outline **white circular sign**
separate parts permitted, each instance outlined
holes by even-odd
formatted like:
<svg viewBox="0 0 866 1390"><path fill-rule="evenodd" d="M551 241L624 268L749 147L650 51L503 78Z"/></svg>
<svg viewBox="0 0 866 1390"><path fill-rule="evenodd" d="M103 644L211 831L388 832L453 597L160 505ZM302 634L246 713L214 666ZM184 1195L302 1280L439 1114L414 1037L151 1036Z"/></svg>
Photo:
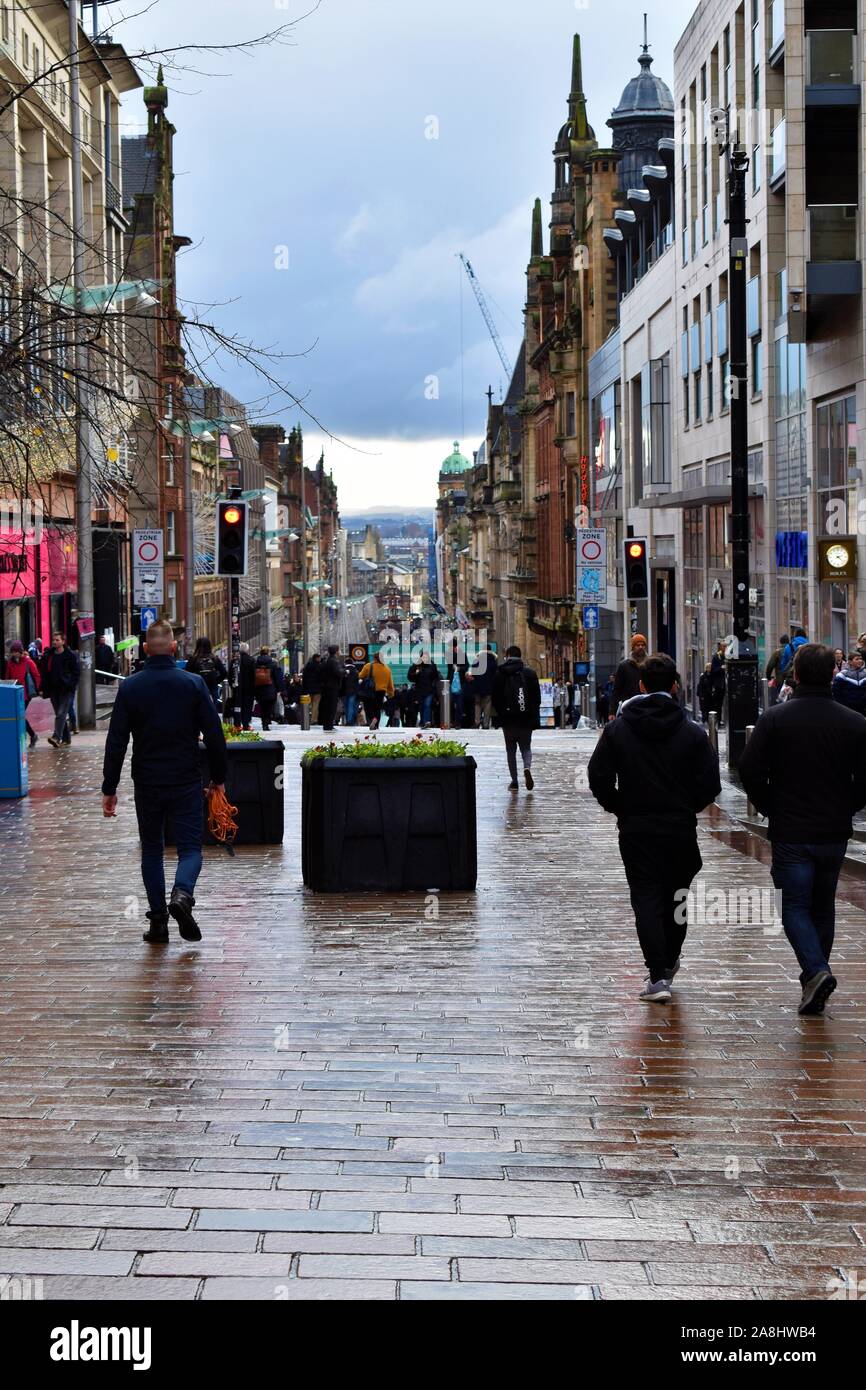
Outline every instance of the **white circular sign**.
<svg viewBox="0 0 866 1390"><path fill-rule="evenodd" d="M583 542L581 548L581 553L584 560L588 562L594 562L599 560L601 555L601 546L598 540L590 539Z"/></svg>
<svg viewBox="0 0 866 1390"><path fill-rule="evenodd" d="M159 553L159 548L153 541L145 541L140 544L138 554L141 561L146 564L152 564L158 559Z"/></svg>

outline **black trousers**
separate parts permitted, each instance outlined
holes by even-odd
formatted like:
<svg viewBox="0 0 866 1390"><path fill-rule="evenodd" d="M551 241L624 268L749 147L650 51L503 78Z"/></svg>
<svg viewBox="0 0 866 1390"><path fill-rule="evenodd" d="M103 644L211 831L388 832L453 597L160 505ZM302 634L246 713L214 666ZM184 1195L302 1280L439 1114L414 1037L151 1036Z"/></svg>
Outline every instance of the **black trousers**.
<svg viewBox="0 0 866 1390"><path fill-rule="evenodd" d="M667 977L681 952L687 934L687 893L702 864L696 836L688 833L678 837L620 834L619 844L635 916L637 933L649 975L654 982Z"/></svg>
<svg viewBox="0 0 866 1390"><path fill-rule="evenodd" d="M339 699L339 693L337 689L325 687L322 692L319 707L320 720L325 731L332 731L334 727L334 721L337 711Z"/></svg>

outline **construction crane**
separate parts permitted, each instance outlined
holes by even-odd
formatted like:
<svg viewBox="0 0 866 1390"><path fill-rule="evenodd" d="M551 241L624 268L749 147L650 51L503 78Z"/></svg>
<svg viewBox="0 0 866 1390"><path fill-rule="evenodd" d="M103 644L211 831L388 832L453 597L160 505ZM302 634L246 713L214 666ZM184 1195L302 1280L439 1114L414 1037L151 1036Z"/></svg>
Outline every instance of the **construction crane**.
<svg viewBox="0 0 866 1390"><path fill-rule="evenodd" d="M471 264L463 253L458 253L471 285L506 375L506 380L510 380L513 369L509 361L499 334L489 309L486 298Z"/></svg>

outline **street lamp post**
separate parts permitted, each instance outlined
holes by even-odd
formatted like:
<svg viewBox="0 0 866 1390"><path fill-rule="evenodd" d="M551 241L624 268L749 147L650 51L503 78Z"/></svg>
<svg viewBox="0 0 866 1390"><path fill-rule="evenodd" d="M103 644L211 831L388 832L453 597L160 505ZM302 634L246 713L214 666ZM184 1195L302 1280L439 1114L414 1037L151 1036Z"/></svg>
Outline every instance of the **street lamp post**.
<svg viewBox="0 0 866 1390"><path fill-rule="evenodd" d="M78 0L68 0L69 33L71 166L72 176L72 256L71 275L77 316L75 352L76 395L75 408L76 467L75 509L77 542L77 599L81 668L77 696L77 715L79 726L85 729L95 727L95 683L94 660L95 619L94 604L92 517L93 495L89 395L87 384L89 356L86 344L81 341L84 279L85 223L81 135L79 14Z"/></svg>
<svg viewBox="0 0 866 1390"><path fill-rule="evenodd" d="M750 530L748 482L748 361L747 302L748 253L746 207L746 179L750 158L736 139L728 148L730 258L729 262L731 473L731 521L733 602L733 650L727 661L728 707L728 765L736 769L745 746L748 728L758 721L758 663L754 637L750 632L750 587L749 554Z"/></svg>

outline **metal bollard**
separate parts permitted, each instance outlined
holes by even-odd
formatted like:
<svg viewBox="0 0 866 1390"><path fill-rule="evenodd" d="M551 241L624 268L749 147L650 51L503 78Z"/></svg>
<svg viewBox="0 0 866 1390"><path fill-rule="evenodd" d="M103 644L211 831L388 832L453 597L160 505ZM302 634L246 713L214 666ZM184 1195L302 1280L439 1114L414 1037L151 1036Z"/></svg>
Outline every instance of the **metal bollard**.
<svg viewBox="0 0 866 1390"><path fill-rule="evenodd" d="M443 731L451 728L451 695L450 680L444 679L439 682L440 727Z"/></svg>
<svg viewBox="0 0 866 1390"><path fill-rule="evenodd" d="M589 721L590 711L590 691L588 683L580 686L580 717L581 721Z"/></svg>
<svg viewBox="0 0 866 1390"><path fill-rule="evenodd" d="M301 708L301 726L303 731L309 731L311 727L311 701L309 696L302 696L300 704Z"/></svg>
<svg viewBox="0 0 866 1390"><path fill-rule="evenodd" d="M710 744L718 757L718 713L715 711L710 711L708 717L708 735Z"/></svg>
<svg viewBox="0 0 866 1390"><path fill-rule="evenodd" d="M227 679L221 683L221 701L224 717L228 715L231 711L232 705L232 698L233 692L231 682Z"/></svg>
<svg viewBox="0 0 866 1390"><path fill-rule="evenodd" d="M559 694L560 724L560 729L565 730L567 726L566 722L569 706L568 693L567 688L563 687Z"/></svg>
<svg viewBox="0 0 866 1390"><path fill-rule="evenodd" d="M769 679L765 677L761 679L761 709L762 713L768 711L770 707L770 692Z"/></svg>
<svg viewBox="0 0 866 1390"><path fill-rule="evenodd" d="M754 819L758 814L756 809L749 800L747 803L747 814L750 819ZM747 725L745 732L745 741L746 745L756 729L754 725Z"/></svg>

